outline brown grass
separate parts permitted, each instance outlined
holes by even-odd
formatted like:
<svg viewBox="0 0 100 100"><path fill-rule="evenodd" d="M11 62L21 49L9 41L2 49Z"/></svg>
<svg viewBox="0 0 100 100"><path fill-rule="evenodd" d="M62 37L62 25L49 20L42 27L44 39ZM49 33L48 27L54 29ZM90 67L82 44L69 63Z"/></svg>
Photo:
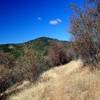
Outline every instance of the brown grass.
<svg viewBox="0 0 100 100"><path fill-rule="evenodd" d="M54 68L42 74L40 78L36 84L32 84L27 88L23 87L23 88L20 92L16 92L9 96L7 100L100 100L100 71L98 70L96 70L92 72L87 68L83 68L81 67L82 65L81 61L73 61L68 64L63 66Z"/></svg>

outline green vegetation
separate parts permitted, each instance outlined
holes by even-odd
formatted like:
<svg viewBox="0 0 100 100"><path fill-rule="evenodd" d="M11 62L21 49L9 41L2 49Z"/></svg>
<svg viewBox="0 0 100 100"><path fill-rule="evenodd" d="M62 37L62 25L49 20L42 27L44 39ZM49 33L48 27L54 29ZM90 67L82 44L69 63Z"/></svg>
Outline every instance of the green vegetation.
<svg viewBox="0 0 100 100"><path fill-rule="evenodd" d="M0 45L0 78L0 93L1 93L7 89L9 87L10 87L18 82L20 82L24 80L29 80L35 82L34 80L37 80L38 76L43 72L49 69L54 66L60 64L58 65L62 64L59 59L61 55L63 57L64 55L62 55L63 53L63 50L61 50L62 54L57 57L59 58L52 60L48 59L50 55L49 54L49 50L53 48L53 45L51 44L59 44L61 45L60 50L62 47L66 51L70 44L70 42L64 41L60 41L58 40L45 37L42 37L25 43L19 44L10 44ZM51 62L52 64L54 60L57 61L57 64L55 62L52 66ZM58 55L58 52L54 54L54 56ZM65 51L64 53L65 54Z"/></svg>
<svg viewBox="0 0 100 100"><path fill-rule="evenodd" d="M51 46L52 41L53 42L57 42L60 43L65 46L66 49L67 45L68 47L70 42L64 41L60 41L55 39L44 37L43 37L36 39L25 43L19 44L10 44L0 45L0 51L2 51L8 53L12 55L17 59L21 57L22 55L23 57L24 52L24 48L30 46L31 45L36 55L36 56L41 57L42 56L46 56L48 52L48 50Z"/></svg>

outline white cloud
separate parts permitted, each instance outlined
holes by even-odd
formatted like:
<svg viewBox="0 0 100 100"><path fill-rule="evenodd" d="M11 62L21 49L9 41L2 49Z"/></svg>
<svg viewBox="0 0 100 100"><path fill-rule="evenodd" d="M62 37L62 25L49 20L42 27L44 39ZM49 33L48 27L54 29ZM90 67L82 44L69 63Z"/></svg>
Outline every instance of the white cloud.
<svg viewBox="0 0 100 100"><path fill-rule="evenodd" d="M37 20L41 21L42 19L42 17L37 17Z"/></svg>
<svg viewBox="0 0 100 100"><path fill-rule="evenodd" d="M61 19L57 18L58 19L51 20L50 19L49 24L53 25L57 25L61 23L63 21Z"/></svg>
<svg viewBox="0 0 100 100"><path fill-rule="evenodd" d="M57 20L60 24L62 21L62 20L58 18L57 19Z"/></svg>

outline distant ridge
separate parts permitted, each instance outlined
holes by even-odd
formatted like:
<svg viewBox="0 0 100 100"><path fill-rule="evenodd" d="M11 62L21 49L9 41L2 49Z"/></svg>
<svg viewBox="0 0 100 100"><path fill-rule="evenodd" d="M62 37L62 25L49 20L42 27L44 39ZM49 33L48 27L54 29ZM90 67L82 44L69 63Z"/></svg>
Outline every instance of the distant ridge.
<svg viewBox="0 0 100 100"><path fill-rule="evenodd" d="M32 46L33 50L37 52L39 53L37 54L43 53L43 55L46 55L49 47L51 47L51 43L53 42L56 43L54 42L62 44L64 47L69 47L69 44L72 42L66 41L62 41L60 40L47 37L41 37L37 38L33 40L31 40L27 42L15 44L16 43L6 44L0 44L0 51L1 51L12 54L16 57L17 54L17 58L20 57L23 53L23 49L26 47Z"/></svg>

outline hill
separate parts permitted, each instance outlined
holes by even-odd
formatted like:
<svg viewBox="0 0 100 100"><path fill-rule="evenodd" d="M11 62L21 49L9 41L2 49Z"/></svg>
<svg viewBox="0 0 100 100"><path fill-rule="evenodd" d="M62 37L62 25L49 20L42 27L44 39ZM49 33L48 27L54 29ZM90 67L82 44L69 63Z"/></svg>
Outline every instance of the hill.
<svg viewBox="0 0 100 100"><path fill-rule="evenodd" d="M47 59L48 57L48 51L51 47L52 49L52 43L56 43L62 45L62 48L66 51L70 44L70 42L57 40L55 39L44 37L39 38L28 42L17 44L10 44L0 45L0 93L2 93L7 89L15 84L23 81L24 80L30 80L35 82L42 73L47 70L55 66L48 64L51 62ZM55 57L57 58L56 55Z"/></svg>
<svg viewBox="0 0 100 100"><path fill-rule="evenodd" d="M35 84L26 81L26 82L24 81L22 85L20 85L15 88L13 86L12 91L10 94L7 98L7 100L100 100L100 82L99 78L100 74L100 71L98 70L94 70L96 71L91 72L88 67L82 68L82 63L79 59L78 61L73 61L68 64L61 66L53 68L50 70L43 73L38 80L37 83L33 83Z"/></svg>
<svg viewBox="0 0 100 100"><path fill-rule="evenodd" d="M46 37L42 37L35 39L24 43L16 44L6 44L0 45L0 51L7 52L5 53L10 53L12 55L16 58L18 58L23 55L24 51L23 49L25 48L25 49L31 46L32 46L32 49L36 52L41 55L42 52L43 56L47 55L47 52L49 48L50 48L52 43L58 43L62 44L65 48L69 46L70 42L66 41L61 41L59 40Z"/></svg>

